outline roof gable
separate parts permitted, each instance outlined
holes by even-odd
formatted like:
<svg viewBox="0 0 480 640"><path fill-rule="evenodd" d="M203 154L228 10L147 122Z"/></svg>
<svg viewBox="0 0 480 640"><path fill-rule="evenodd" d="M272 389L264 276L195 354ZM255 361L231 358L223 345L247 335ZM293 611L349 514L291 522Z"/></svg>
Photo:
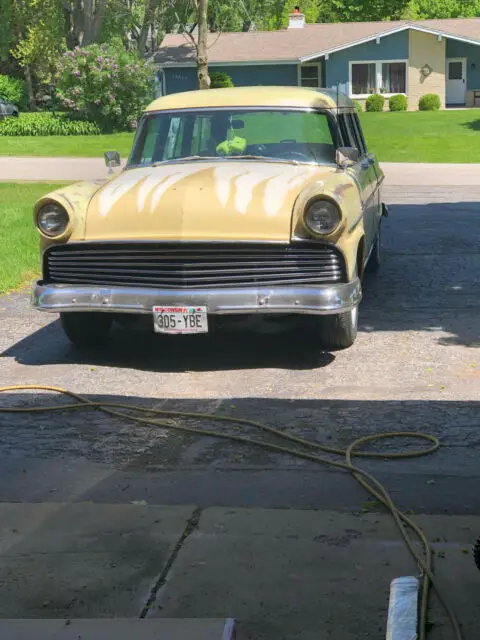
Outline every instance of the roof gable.
<svg viewBox="0 0 480 640"><path fill-rule="evenodd" d="M209 60L211 64L270 64L307 62L314 59L382 37L386 37L407 29L417 30L480 45L480 18L468 19L427 20L421 21L398 21L307 24L304 28L265 32L242 32L212 33L208 35ZM155 56L155 61L163 66L183 66L195 64L195 49L185 34L167 34L162 44L162 48Z"/></svg>

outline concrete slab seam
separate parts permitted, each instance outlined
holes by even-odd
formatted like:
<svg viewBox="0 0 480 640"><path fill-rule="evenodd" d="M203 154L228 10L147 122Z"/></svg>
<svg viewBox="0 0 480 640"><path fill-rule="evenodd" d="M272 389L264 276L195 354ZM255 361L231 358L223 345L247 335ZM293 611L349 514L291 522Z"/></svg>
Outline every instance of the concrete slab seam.
<svg viewBox="0 0 480 640"><path fill-rule="evenodd" d="M141 612L139 617L142 619L147 617L148 613L155 602L158 592L165 584L171 569L186 540L198 527L201 517L202 509L197 507L188 520L185 527L180 536L162 571L152 588L148 599Z"/></svg>

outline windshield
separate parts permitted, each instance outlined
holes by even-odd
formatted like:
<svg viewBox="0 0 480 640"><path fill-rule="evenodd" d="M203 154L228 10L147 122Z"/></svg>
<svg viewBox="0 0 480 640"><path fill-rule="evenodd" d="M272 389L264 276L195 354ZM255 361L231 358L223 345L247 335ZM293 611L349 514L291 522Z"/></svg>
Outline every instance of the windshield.
<svg viewBox="0 0 480 640"><path fill-rule="evenodd" d="M326 113L285 110L234 110L217 109L213 110L189 110L148 114L143 118L138 131L128 166L148 166L159 162L180 161L184 159L227 159L241 158L298 162L331 163L335 161L335 148L333 122Z"/></svg>

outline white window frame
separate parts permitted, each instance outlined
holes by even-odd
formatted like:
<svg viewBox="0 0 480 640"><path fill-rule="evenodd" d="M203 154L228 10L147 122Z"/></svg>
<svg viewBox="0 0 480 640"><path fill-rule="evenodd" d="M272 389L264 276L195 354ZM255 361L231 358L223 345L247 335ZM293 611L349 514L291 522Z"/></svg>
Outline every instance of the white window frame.
<svg viewBox="0 0 480 640"><path fill-rule="evenodd" d="M405 88L406 90L402 95L408 96L408 59L388 59L384 60L367 60L349 61L349 98L358 98L362 99L367 98L372 94L354 94L352 91L352 66L356 64L376 64L376 92L380 94L380 89L382 85L382 64L389 63L405 63ZM381 93L387 98L398 94L390 93Z"/></svg>
<svg viewBox="0 0 480 640"><path fill-rule="evenodd" d="M322 72L321 63L305 63L298 65L297 69L298 79L297 77L299 87L303 87L302 82L302 68L307 67L316 67L317 69L318 84L316 88L320 88L322 85ZM309 88L314 88L313 86ZM308 88L310 87L305 87Z"/></svg>

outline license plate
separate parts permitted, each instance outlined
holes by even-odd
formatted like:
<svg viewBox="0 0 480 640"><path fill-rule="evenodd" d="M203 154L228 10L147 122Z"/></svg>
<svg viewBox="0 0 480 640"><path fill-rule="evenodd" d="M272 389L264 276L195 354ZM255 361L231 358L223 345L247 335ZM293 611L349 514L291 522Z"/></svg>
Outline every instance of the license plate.
<svg viewBox="0 0 480 640"><path fill-rule="evenodd" d="M173 334L185 334L208 333L208 319L206 307L181 307L153 306L154 331L158 333Z"/></svg>

